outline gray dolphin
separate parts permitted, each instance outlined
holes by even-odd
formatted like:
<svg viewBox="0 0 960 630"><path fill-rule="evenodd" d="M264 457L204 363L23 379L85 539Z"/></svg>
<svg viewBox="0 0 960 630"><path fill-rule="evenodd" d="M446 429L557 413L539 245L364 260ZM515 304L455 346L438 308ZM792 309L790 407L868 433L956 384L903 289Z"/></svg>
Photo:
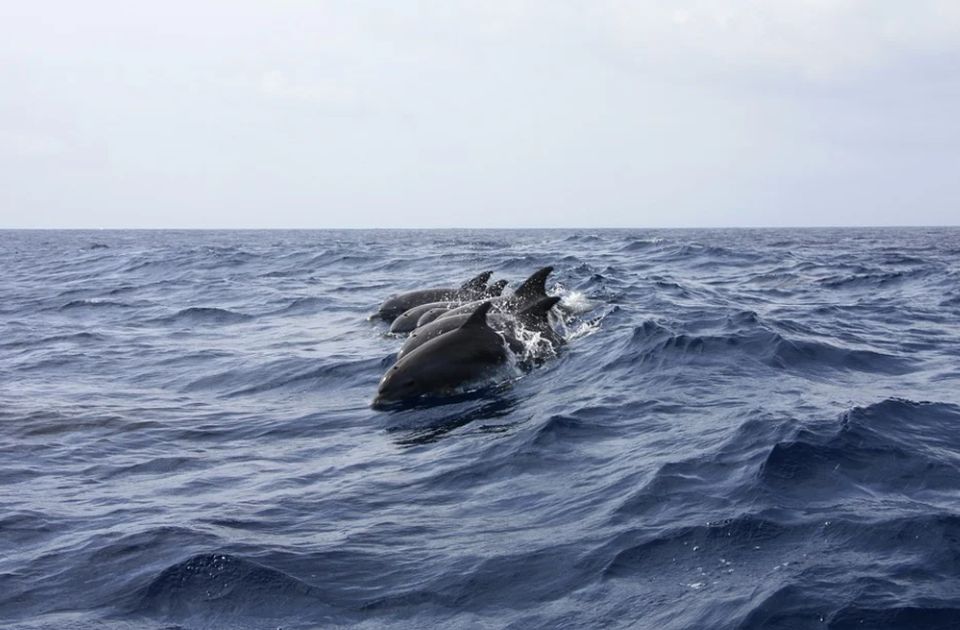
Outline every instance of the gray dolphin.
<svg viewBox="0 0 960 630"><path fill-rule="evenodd" d="M504 279L501 279L487 287L485 294L488 297L499 297L508 283L508 281Z"/></svg>
<svg viewBox="0 0 960 630"><path fill-rule="evenodd" d="M411 332L418 327L421 316L430 311L438 308L442 308L444 313L451 308L455 308L463 304L460 302L432 302L414 307L404 312L393 320L390 327L389 332L395 334Z"/></svg>
<svg viewBox="0 0 960 630"><path fill-rule="evenodd" d="M419 312L423 313L417 321L415 328L426 324L433 321L453 308L456 308L464 305L461 303L456 303L452 306L438 306L444 303L434 303L431 308ZM502 279L488 286L485 292L491 298L500 296L508 281ZM482 299L471 303L471 309L483 301Z"/></svg>
<svg viewBox="0 0 960 630"><path fill-rule="evenodd" d="M393 320L389 332L398 334L410 332L419 326L420 318L429 311L436 309L444 309L433 318L446 311L463 305L463 301L439 301L420 305L407 310ZM485 288L483 294L492 297L499 297L507 283L507 280L500 280Z"/></svg>
<svg viewBox="0 0 960 630"><path fill-rule="evenodd" d="M474 300L484 296L487 282L492 274L492 271L486 271L473 278L457 288L435 288L415 290L390 297L379 307L378 316L387 321L391 321L404 312L416 306L432 302L445 301L461 301Z"/></svg>
<svg viewBox="0 0 960 630"><path fill-rule="evenodd" d="M514 316L507 314L489 313L486 319L488 325L498 332L504 335L512 351L520 353L524 348L523 344L516 340L517 327L521 326L532 331L538 332L556 348L562 343L562 339L551 327L548 318L549 311L561 300L556 296L543 298L521 310ZM463 325L471 315L465 314L437 319L418 327L407 340L396 357L400 359L426 343Z"/></svg>
<svg viewBox="0 0 960 630"><path fill-rule="evenodd" d="M421 316L417 323L417 328L425 325L435 320L442 315L451 309L445 308L432 308Z"/></svg>
<svg viewBox="0 0 960 630"><path fill-rule="evenodd" d="M479 306L459 327L429 341L396 362L381 379L373 406L379 408L395 403L412 400L424 395L450 393L461 386L489 375L507 361L508 351L503 337L492 329L487 323L486 318L491 305L488 301Z"/></svg>
<svg viewBox="0 0 960 630"><path fill-rule="evenodd" d="M534 302L546 297L546 280L553 270L553 266L547 266L535 272L520 285L512 294L491 299L492 303L497 310L509 312L515 312ZM462 306L450 310L446 313L441 315L437 319L461 315L471 312L479 302L470 302Z"/></svg>

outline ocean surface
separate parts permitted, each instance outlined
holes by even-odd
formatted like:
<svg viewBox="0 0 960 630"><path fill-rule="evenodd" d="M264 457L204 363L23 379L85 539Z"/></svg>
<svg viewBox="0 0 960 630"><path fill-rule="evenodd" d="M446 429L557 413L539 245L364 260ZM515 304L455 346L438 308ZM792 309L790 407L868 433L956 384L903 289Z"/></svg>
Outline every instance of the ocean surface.
<svg viewBox="0 0 960 630"><path fill-rule="evenodd" d="M960 229L896 229L606 231L0 231L0 627L21 629L300 628L960 628ZM370 409L377 384L402 342L371 316L384 298L399 290L460 283L487 268L515 283L546 264L557 267L547 287L577 308L564 325L569 341L554 358L508 382L449 404L385 411Z"/></svg>

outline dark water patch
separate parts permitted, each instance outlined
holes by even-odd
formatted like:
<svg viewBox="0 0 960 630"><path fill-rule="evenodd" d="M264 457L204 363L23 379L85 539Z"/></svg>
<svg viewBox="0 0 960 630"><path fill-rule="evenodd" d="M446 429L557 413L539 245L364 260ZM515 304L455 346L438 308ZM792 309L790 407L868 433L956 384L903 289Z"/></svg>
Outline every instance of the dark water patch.
<svg viewBox="0 0 960 630"><path fill-rule="evenodd" d="M739 250L725 247L694 242L670 244L659 251L657 257L664 261L685 262L693 262L697 264L721 265L748 265L763 259L764 255L757 251Z"/></svg>
<svg viewBox="0 0 960 630"><path fill-rule="evenodd" d="M593 243L602 242L603 240L600 236L591 234L576 234L567 237L563 239L563 242L572 242Z"/></svg>
<svg viewBox="0 0 960 630"><path fill-rule="evenodd" d="M272 270L265 273L261 274L260 278L287 278L306 277L310 275L311 270L307 269L295 268L294 269L278 270Z"/></svg>
<svg viewBox="0 0 960 630"><path fill-rule="evenodd" d="M171 315L154 319L153 323L169 325L227 325L241 323L251 320L254 316L226 309L211 307L189 307L178 311Z"/></svg>
<svg viewBox="0 0 960 630"><path fill-rule="evenodd" d="M803 583L789 583L776 589L750 610L738 627L783 629L824 627L832 629L877 628L900 630L912 630L916 628L928 628L943 629L956 627L959 608L950 605L950 597L922 599L905 598L898 594L900 586L892 581L873 578L847 579L842 575L822 575L823 571L812 571L804 577Z"/></svg>
<svg viewBox="0 0 960 630"><path fill-rule="evenodd" d="M301 617L304 613L321 616L328 612L322 592L307 583L276 569L232 555L213 553L193 556L164 570L143 589L136 612L167 619L183 619L190 623L204 624L229 622L248 617L279 619L289 616Z"/></svg>
<svg viewBox="0 0 960 630"><path fill-rule="evenodd" d="M201 468L201 461L194 457L180 457L162 456L149 459L136 463L104 470L98 473L106 479L117 477L126 478L132 475L162 475L174 473L182 473L192 469Z"/></svg>
<svg viewBox="0 0 960 630"><path fill-rule="evenodd" d="M723 578L737 572L733 565L735 559L742 567L743 559L762 554L753 553L779 544L788 545L803 538L808 528L803 526L786 526L767 520L748 515L743 515L699 525L651 532L629 532L616 538L610 546L616 551L603 570L603 579L626 579L647 573L654 567L662 567L674 564L678 555L683 555L682 573L692 578L705 580ZM639 537L641 541L633 544L627 543L630 539Z"/></svg>
<svg viewBox="0 0 960 630"><path fill-rule="evenodd" d="M482 610L493 604L515 610L527 609L558 599L578 588L579 576L576 571L562 572L557 567L569 566L573 550L568 545L531 550L515 554L496 555L477 561L473 565L440 578L424 588L374 600L365 606L366 610L387 610L414 605L430 604L462 611ZM529 586L521 594L502 578L508 575Z"/></svg>
<svg viewBox="0 0 960 630"><path fill-rule="evenodd" d="M40 436L92 429L110 428L117 427L125 422L125 418L110 414L90 416L83 414L72 413L68 414L56 413L52 414L38 414L35 421L22 424L25 429L24 435Z"/></svg>
<svg viewBox="0 0 960 630"><path fill-rule="evenodd" d="M538 426L531 436L528 441L529 446L537 449L564 450L575 450L577 445L585 441L596 441L619 434L610 428L596 422L592 422L584 418L582 410L579 415L554 415Z"/></svg>
<svg viewBox="0 0 960 630"><path fill-rule="evenodd" d="M152 259L147 257L136 257L128 261L127 265L120 271L125 274L132 274L136 273L139 275L145 272L168 268L172 267L175 260Z"/></svg>
<svg viewBox="0 0 960 630"><path fill-rule="evenodd" d="M865 408L856 408L844 414L836 426L801 430L794 439L779 442L774 446L760 470L760 479L782 497L802 497L805 502L828 502L841 497L877 492L921 496L925 493L948 492L960 482L960 441L947 428L960 423L960 409L953 405L891 399Z"/></svg>
<svg viewBox="0 0 960 630"><path fill-rule="evenodd" d="M782 368L809 368L817 364L829 370L850 370L869 373L899 375L908 373L917 368L914 361L889 354L869 350L844 348L830 343L788 339L778 334L774 334L769 341L772 351L765 360L768 364Z"/></svg>
<svg viewBox="0 0 960 630"><path fill-rule="evenodd" d="M297 387L330 386L333 382L350 383L354 381L356 375L368 371L372 364L379 363L379 360L360 360L331 362L325 365L315 366L304 370L299 366L304 362L299 362L273 366L262 373L270 373L270 378L264 382L231 391L228 395L233 396L247 396L281 388Z"/></svg>
<svg viewBox="0 0 960 630"><path fill-rule="evenodd" d="M0 517L0 544L4 547L28 544L44 539L57 532L63 524L63 519L44 513L32 511L7 513ZM3 485L9 484L12 480L5 480Z"/></svg>
<svg viewBox="0 0 960 630"><path fill-rule="evenodd" d="M887 608L866 608L853 606L842 609L832 616L828 624L828 628L838 630L871 627L875 628L906 629L922 628L932 630L947 630L955 628L960 624L960 607L933 606L929 603L915 606L891 606Z"/></svg>
<svg viewBox="0 0 960 630"><path fill-rule="evenodd" d="M109 336L100 333L85 331L80 332L56 334L40 338L26 338L15 341L11 341L4 343L0 343L0 348L30 348L38 346L57 345L65 344L70 345L74 344L81 345L103 343L109 341Z"/></svg>
<svg viewBox="0 0 960 630"><path fill-rule="evenodd" d="M509 415L520 402L514 397L510 396L505 386L481 389L456 396L449 396L442 400L429 400L392 410L385 427L394 437L397 444L404 446L414 446L432 443L464 427L476 427L478 431L498 432L503 425L498 424L490 425Z"/></svg>
<svg viewBox="0 0 960 630"><path fill-rule="evenodd" d="M618 249L618 253L645 252L655 249L663 245L663 240L654 238L653 239L641 240L632 240Z"/></svg>
<svg viewBox="0 0 960 630"><path fill-rule="evenodd" d="M819 280L818 283L822 286L829 289L849 289L878 288L898 285L910 280L926 277L930 272L925 269L919 269L900 271L873 271L866 269L860 269L858 273L833 275Z"/></svg>
<svg viewBox="0 0 960 630"><path fill-rule="evenodd" d="M132 308L134 305L128 303L102 299L84 299L80 300L73 300L61 306L59 310L64 311L80 309L97 309L120 308Z"/></svg>
<svg viewBox="0 0 960 630"><path fill-rule="evenodd" d="M130 285L126 285L113 288L107 291L107 295L112 295L110 296L127 294L136 292L141 289L141 287Z"/></svg>
<svg viewBox="0 0 960 630"><path fill-rule="evenodd" d="M272 314L284 314L307 315L315 314L329 308L332 303L331 299L316 297L302 297L295 299L284 307L272 312Z"/></svg>
<svg viewBox="0 0 960 630"><path fill-rule="evenodd" d="M947 297L939 303L941 307L956 307L960 306L960 295L955 295Z"/></svg>
<svg viewBox="0 0 960 630"><path fill-rule="evenodd" d="M64 342L91 343L104 342L110 340L106 335L98 333L83 331L83 332L55 335L41 339L38 343L53 343Z"/></svg>
<svg viewBox="0 0 960 630"><path fill-rule="evenodd" d="M871 350L842 348L826 341L812 341L790 338L773 330L760 322L755 313L744 312L727 319L726 332L711 334L694 334L672 331L662 324L648 320L635 329L620 354L607 366L648 366L653 369L681 361L687 363L729 363L728 355L737 355L771 367L811 373L813 367L828 371L854 371L885 374L906 374L917 368L912 360Z"/></svg>
<svg viewBox="0 0 960 630"><path fill-rule="evenodd" d="M13 485L28 482L37 478L43 476L43 471L30 467L15 468L11 467L5 473L2 485Z"/></svg>
<svg viewBox="0 0 960 630"><path fill-rule="evenodd" d="M226 268L237 267L248 264L259 258L258 254L240 249L235 247L208 247L198 253L196 257L202 267L221 269Z"/></svg>
<svg viewBox="0 0 960 630"><path fill-rule="evenodd" d="M614 513L614 523L629 522L640 517L647 522L671 522L691 504L710 505L720 509L738 499L756 496L756 489L753 482L756 466L764 461L770 441L787 436L795 430L796 421L786 418L764 417L754 410L749 419L744 422L712 452L702 454L690 459L665 463L638 489L631 491L620 504Z"/></svg>
<svg viewBox="0 0 960 630"><path fill-rule="evenodd" d="M908 580L918 586L926 582L936 582L947 595L952 588L960 584L960 515L923 505L873 511L869 514L857 514L824 522L823 537L838 550L868 558L874 554L883 554L895 549L901 561L890 575L895 580ZM954 507L948 504L947 509Z"/></svg>
<svg viewBox="0 0 960 630"><path fill-rule="evenodd" d="M829 608L824 587L803 589L793 584L787 584L771 593L751 610L737 627L744 629L772 629L779 630L812 628L823 627L829 617Z"/></svg>

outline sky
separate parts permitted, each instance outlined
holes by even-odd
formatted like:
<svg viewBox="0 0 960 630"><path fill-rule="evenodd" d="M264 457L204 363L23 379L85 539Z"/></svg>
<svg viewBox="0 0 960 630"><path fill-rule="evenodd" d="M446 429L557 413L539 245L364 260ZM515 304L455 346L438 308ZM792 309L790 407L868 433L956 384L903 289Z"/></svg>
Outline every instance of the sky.
<svg viewBox="0 0 960 630"><path fill-rule="evenodd" d="M683 227L867 225L957 225L960 220L960 3L956 0L533 0L345 1L243 0L182 2L0 0L0 228Z"/></svg>

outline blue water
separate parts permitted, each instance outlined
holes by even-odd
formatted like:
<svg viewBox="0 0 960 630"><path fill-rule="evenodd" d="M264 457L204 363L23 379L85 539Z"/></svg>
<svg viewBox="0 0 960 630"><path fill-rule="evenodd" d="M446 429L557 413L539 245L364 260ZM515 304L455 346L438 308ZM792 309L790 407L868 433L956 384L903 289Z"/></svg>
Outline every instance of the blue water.
<svg viewBox="0 0 960 630"><path fill-rule="evenodd" d="M0 232L0 627L11 628L702 628L960 628L960 229L687 231ZM557 266L549 289L580 305L560 354L506 386L448 405L381 413L368 406L400 342L369 316L390 292L426 285L457 284L487 268L516 282L547 263Z"/></svg>

